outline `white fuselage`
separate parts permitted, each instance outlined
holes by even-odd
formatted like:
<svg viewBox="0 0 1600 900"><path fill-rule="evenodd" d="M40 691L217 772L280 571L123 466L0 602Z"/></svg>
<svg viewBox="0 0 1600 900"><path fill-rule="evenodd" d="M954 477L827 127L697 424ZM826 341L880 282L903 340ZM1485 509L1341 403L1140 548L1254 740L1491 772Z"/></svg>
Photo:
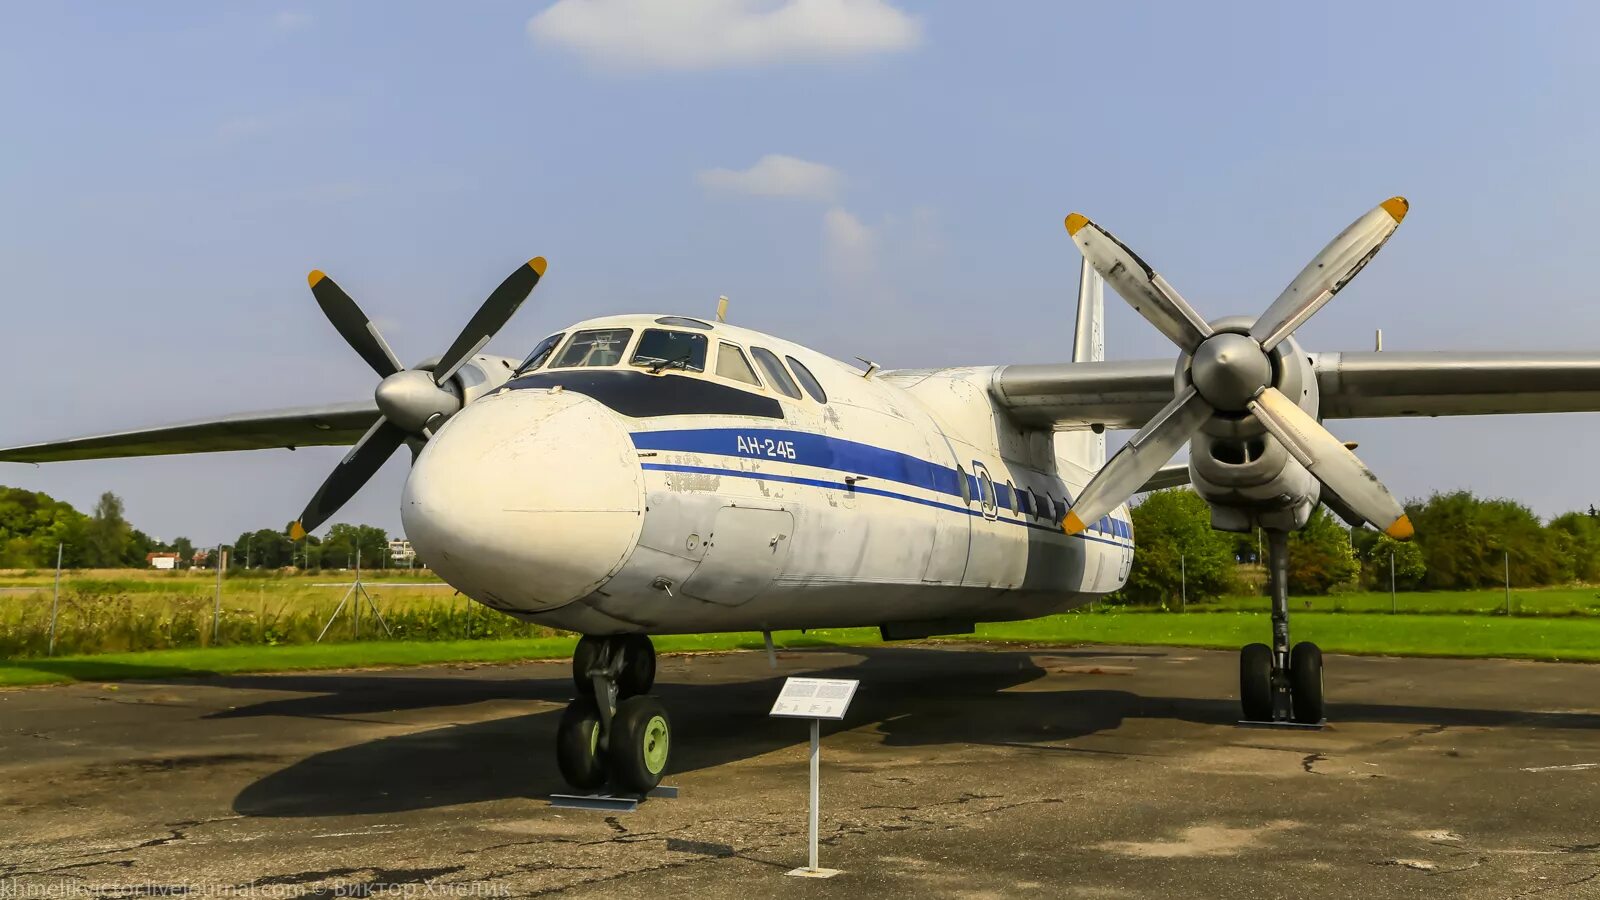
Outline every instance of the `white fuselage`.
<svg viewBox="0 0 1600 900"><path fill-rule="evenodd" d="M1067 537L1057 523L1101 460L1096 441L1020 428L989 400L990 368L864 373L790 342L724 324L702 328L712 352L701 373L627 365L644 330L661 328L653 316L621 316L574 325L564 339L598 327L629 331L628 345L599 366L536 368L471 402L445 424L418 455L401 507L406 530L423 560L465 595L520 618L591 634L695 632L1009 620L1055 613L1121 587L1131 566L1134 539L1125 506L1080 535ZM804 364L827 397L787 397L770 370L761 370L760 385L720 376L717 356L732 347Z"/></svg>

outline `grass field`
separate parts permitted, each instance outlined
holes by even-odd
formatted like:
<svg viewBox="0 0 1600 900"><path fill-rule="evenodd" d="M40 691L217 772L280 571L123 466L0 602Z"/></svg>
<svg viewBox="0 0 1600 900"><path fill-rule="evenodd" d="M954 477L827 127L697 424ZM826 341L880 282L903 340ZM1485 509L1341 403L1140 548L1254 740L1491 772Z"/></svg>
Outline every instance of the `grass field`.
<svg viewBox="0 0 1600 900"><path fill-rule="evenodd" d="M546 627L524 623L470 603L427 573L368 572L370 590L393 634L384 634L364 609L359 638L347 610L320 645L314 641L346 590L350 572L296 574L235 572L225 579L215 641L212 634L216 584L215 573L113 570L68 573L63 577L55 656L47 657L53 572L0 572L0 684L291 669L531 659L568 655L573 639ZM1294 636L1315 641L1331 652L1600 660L1600 588L1567 587L1512 591L1512 617L1506 617L1504 591L1399 594L1393 616L1387 592L1294 599ZM1168 645L1233 648L1269 635L1264 596L1235 596L1188 606L1185 613L1103 606L1028 622L985 625L977 632L980 640ZM762 645L758 634L667 637L658 641L663 650L717 650ZM874 628L779 635L786 645L876 643Z"/></svg>
<svg viewBox="0 0 1600 900"><path fill-rule="evenodd" d="M1427 614L1473 614L1504 615L1508 598L1504 589L1442 592L1399 592L1393 601L1397 612ZM1517 616L1600 616L1600 587L1519 588L1511 590L1511 611ZM1295 597L1292 602L1294 611L1349 612L1391 612L1391 596L1387 591L1348 593L1317 597ZM1262 596L1233 596L1190 606L1189 611L1247 611L1268 609L1267 597Z"/></svg>
<svg viewBox="0 0 1600 900"><path fill-rule="evenodd" d="M575 639L570 636L513 639L456 641L381 641L275 647L238 646L0 661L0 685L194 676L212 674L474 662L500 662L568 657ZM1302 612L1292 617L1294 639L1314 641L1331 653L1465 657L1503 657L1566 661L1600 661L1600 619L1568 617L1543 618ZM1264 613L1242 612L1206 615L1079 612L1023 622L983 625L976 634L949 640L1051 645L1090 643L1183 646L1230 649L1269 637L1269 618ZM762 647L759 633L657 637L654 641L661 652L710 651ZM775 640L782 647L879 644L875 628L776 633Z"/></svg>
<svg viewBox="0 0 1600 900"><path fill-rule="evenodd" d="M67 573L63 578L56 627L56 654L79 654L249 644L271 646L313 643L346 592L352 573L334 571L306 574L236 572L223 580L221 607L213 629L217 583L214 571L170 572L111 570ZM392 570L365 573L368 589L395 638L408 641L483 638L531 638L554 636L553 629L524 623L469 602L431 575ZM0 572L0 659L47 655L53 590L53 572ZM329 640L349 640L357 635L349 607L329 632ZM385 637L363 604L359 635L366 639Z"/></svg>

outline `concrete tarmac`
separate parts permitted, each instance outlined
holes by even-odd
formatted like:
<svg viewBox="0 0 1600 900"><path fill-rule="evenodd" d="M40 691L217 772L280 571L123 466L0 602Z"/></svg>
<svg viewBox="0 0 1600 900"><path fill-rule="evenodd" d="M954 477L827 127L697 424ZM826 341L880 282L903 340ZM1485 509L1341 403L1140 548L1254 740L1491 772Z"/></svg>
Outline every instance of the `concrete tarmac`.
<svg viewBox="0 0 1600 900"><path fill-rule="evenodd" d="M761 652L662 657L657 691L675 718L671 783L682 793L623 815L552 809L546 796L564 788L552 762L555 724L572 690L566 662L147 681L0 691L0 897L134 897L175 892L190 897L404 896L931 897L1470 897L1600 897L1600 667L1520 662L1328 657L1331 729L1315 732L1236 728L1237 654L1158 648L988 648L947 645L782 653L775 672ZM765 716L786 674L861 678L848 720L824 726L821 864L844 872L828 882L784 877L806 857L806 723Z"/></svg>

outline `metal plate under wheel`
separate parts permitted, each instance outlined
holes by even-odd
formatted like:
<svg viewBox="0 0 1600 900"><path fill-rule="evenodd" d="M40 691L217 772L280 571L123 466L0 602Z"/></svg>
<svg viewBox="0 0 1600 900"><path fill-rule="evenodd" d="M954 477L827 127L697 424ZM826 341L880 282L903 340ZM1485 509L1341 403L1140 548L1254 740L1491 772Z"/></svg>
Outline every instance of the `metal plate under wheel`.
<svg viewBox="0 0 1600 900"><path fill-rule="evenodd" d="M648 798L667 799L677 799L679 790L674 786L658 786L645 795L600 793L588 794L566 794L558 793L550 795L550 805L556 808L611 812L629 812L636 811L641 803Z"/></svg>
<svg viewBox="0 0 1600 900"><path fill-rule="evenodd" d="M1292 721L1270 721L1240 720L1236 723L1238 727L1272 729L1307 730L1322 730L1329 727L1327 719L1323 719L1316 723L1303 723Z"/></svg>

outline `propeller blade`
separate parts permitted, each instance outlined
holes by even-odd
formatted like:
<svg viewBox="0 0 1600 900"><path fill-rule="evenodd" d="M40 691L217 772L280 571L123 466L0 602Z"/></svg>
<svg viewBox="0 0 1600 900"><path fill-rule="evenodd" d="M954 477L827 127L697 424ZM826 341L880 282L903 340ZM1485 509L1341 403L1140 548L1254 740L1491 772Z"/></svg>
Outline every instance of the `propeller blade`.
<svg viewBox="0 0 1600 900"><path fill-rule="evenodd" d="M291 529L291 537L297 540L324 523L355 494L407 439L407 433L380 416L322 484Z"/></svg>
<svg viewBox="0 0 1600 900"><path fill-rule="evenodd" d="M1135 494L1151 477L1155 475L1214 411L1191 385L1160 411L1090 480L1065 517L1062 528L1068 534L1077 534Z"/></svg>
<svg viewBox="0 0 1600 900"><path fill-rule="evenodd" d="M1251 335L1269 352L1330 300L1367 264L1394 232L1407 213L1410 204L1402 197L1395 196L1385 201L1358 219L1331 241L1298 275L1252 326Z"/></svg>
<svg viewBox="0 0 1600 900"><path fill-rule="evenodd" d="M1378 527L1391 537L1404 540L1411 537L1414 530L1400 503L1365 465L1341 442L1286 395L1274 387L1269 387L1249 403L1249 409L1274 437L1284 444L1291 454L1343 502L1354 515Z"/></svg>
<svg viewBox="0 0 1600 900"><path fill-rule="evenodd" d="M543 257L535 257L516 270L496 288L469 321L460 334L441 358L434 370L435 383L442 386L501 329L529 295L545 272L547 264Z"/></svg>
<svg viewBox="0 0 1600 900"><path fill-rule="evenodd" d="M1142 316L1187 353L1193 353L1200 343L1213 333L1211 327L1191 305L1141 259L1113 236L1080 214L1074 213L1066 217L1065 224L1069 234L1084 256L1106 281Z"/></svg>
<svg viewBox="0 0 1600 900"><path fill-rule="evenodd" d="M404 369L375 326L346 292L320 270L312 270L307 277L313 294L326 316L349 345L383 378Z"/></svg>

